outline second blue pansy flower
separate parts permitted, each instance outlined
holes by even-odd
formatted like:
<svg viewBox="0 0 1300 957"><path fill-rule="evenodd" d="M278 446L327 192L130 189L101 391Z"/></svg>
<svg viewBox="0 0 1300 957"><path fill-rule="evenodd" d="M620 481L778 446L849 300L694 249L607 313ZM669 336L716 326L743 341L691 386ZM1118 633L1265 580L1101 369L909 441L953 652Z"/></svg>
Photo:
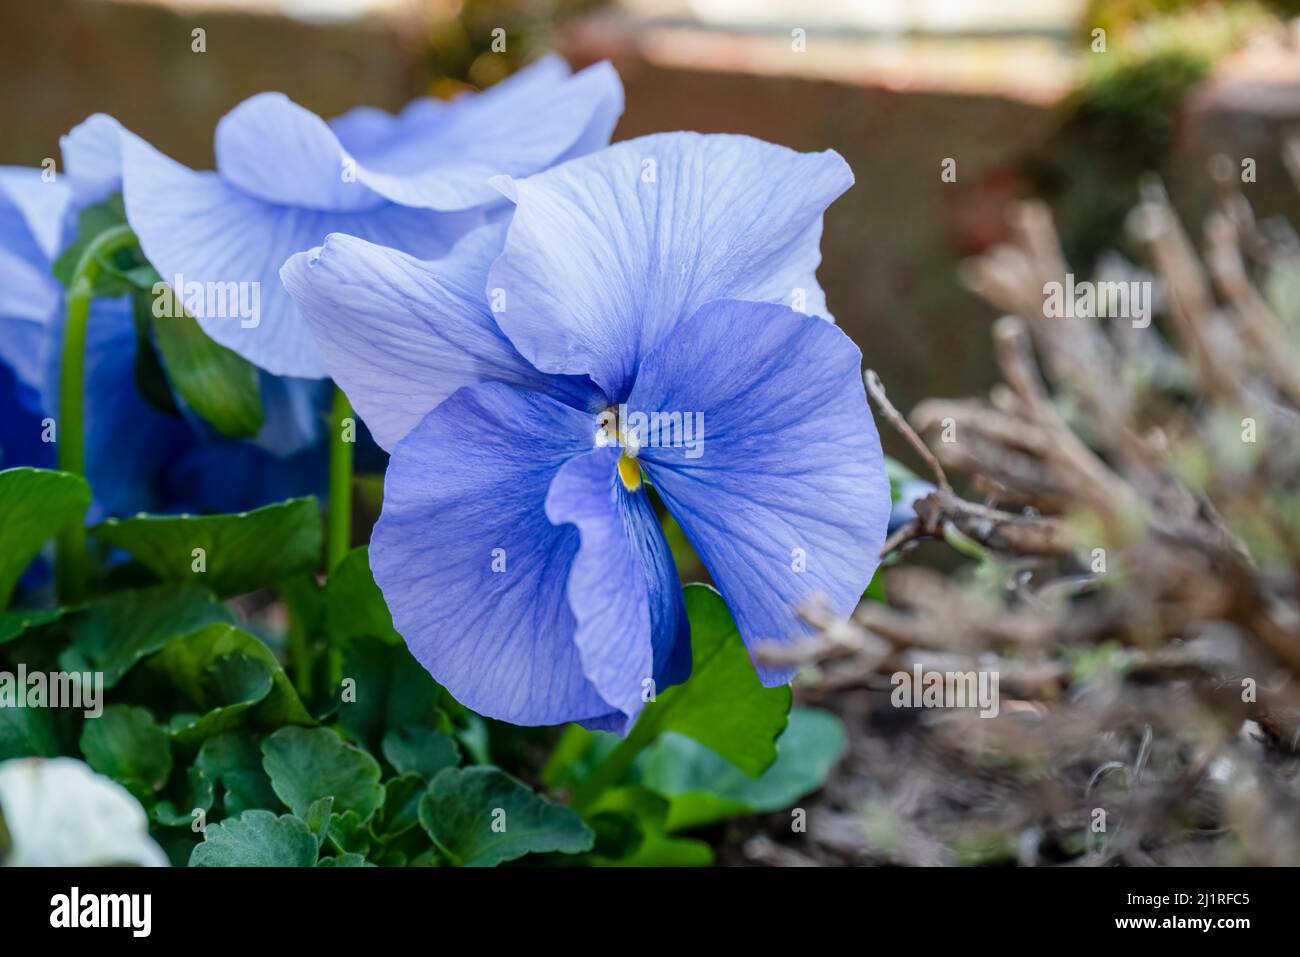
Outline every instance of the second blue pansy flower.
<svg viewBox="0 0 1300 957"><path fill-rule="evenodd" d="M527 179L496 182L517 206L507 232L490 224L464 238L447 256L431 263L348 236L332 235L320 249L290 259L281 275L316 335L322 360L391 457L382 514L372 537L371 565L398 628L419 661L462 702L480 713L526 725L575 721L622 731L641 711L647 690L680 681L689 670L688 627L672 559L647 493L647 478L689 537L725 598L746 643L789 639L804 630L794 614L800 603L821 595L839 615L848 615L873 575L889 512L888 481L859 373L860 352L830 321L789 307L826 311L815 275L823 211L853 180L838 154L800 154L750 138L682 133L632 140ZM685 416L704 427L695 444L626 440L636 415ZM787 682L790 671L759 667L766 684Z"/></svg>

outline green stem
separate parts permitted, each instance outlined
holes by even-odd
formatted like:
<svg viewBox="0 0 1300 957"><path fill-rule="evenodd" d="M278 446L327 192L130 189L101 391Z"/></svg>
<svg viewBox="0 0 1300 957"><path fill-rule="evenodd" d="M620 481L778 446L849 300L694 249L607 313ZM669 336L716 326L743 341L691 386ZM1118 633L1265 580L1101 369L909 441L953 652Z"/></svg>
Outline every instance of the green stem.
<svg viewBox="0 0 1300 957"><path fill-rule="evenodd" d="M346 555L351 545L353 453L355 434L355 423L350 423L349 436L345 438L344 431L345 421L352 418L352 409L346 395L336 385L331 414L331 438L329 467L327 567L331 574Z"/></svg>
<svg viewBox="0 0 1300 957"><path fill-rule="evenodd" d="M137 239L128 225L119 225L99 234L84 249L76 265L67 294L66 320L62 347L56 448L58 468L82 476L85 472L84 429L84 406L85 350L88 322L95 282L101 268L101 258L136 244ZM85 595L86 563L85 526L77 521L58 536L56 547L56 575L60 600L66 603L78 601Z"/></svg>
<svg viewBox="0 0 1300 957"><path fill-rule="evenodd" d="M653 741L659 730L658 726L651 722L638 722L627 735L604 760L589 777L576 786L570 796L570 806L581 812L607 789L619 781L641 751Z"/></svg>

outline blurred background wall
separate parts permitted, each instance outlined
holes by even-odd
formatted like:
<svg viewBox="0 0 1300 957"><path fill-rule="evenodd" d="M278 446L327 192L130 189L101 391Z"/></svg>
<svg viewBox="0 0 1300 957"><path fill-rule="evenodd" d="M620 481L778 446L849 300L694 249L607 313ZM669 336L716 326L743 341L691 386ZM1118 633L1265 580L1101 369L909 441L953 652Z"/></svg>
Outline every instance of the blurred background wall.
<svg viewBox="0 0 1300 957"><path fill-rule="evenodd" d="M32 165L58 153L58 136L93 111L109 112L183 162L210 166L213 124L226 110L256 91L279 90L326 117L363 102L395 110L412 96L488 85L546 49L560 49L576 66L609 57L622 72L628 99L619 139L670 128L749 133L802 150L837 149L856 172L857 184L828 214L821 279L833 309L904 409L925 395L964 395L992 380L987 308L960 286L957 264L1005 236L1004 205L1016 196L1039 195L1053 202L1072 263L1083 274L1103 250L1123 245L1122 220L1144 171L1160 172L1183 209L1193 216L1211 190L1205 163L1215 153L1258 160L1250 195L1260 213L1298 211L1278 152L1279 132L1300 121L1300 50L1286 21L1295 0L1222 4L1176 0L616 0L196 0L192 2L93 0L4 0L0 10L0 163ZM507 31L506 54L489 49L497 28ZM955 182L941 176L948 159L955 160Z"/></svg>

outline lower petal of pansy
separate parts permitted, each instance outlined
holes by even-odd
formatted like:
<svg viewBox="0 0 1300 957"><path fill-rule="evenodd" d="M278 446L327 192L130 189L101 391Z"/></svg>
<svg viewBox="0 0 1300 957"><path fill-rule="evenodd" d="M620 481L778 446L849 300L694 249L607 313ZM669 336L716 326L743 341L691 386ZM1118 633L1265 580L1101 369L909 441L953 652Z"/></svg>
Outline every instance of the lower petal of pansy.
<svg viewBox="0 0 1300 957"><path fill-rule="evenodd" d="M585 674L604 699L626 716L623 728L633 723L647 696L685 678L690 666L689 628L673 558L643 486L629 491L620 477L617 448L599 448L569 460L554 477L546 502L546 513L555 524L571 523L578 528L581 544L568 575L568 602L578 624L574 637Z"/></svg>
<svg viewBox="0 0 1300 957"><path fill-rule="evenodd" d="M860 351L836 326L777 305L718 300L705 306L644 359L622 421L640 443L639 458L662 500L682 526L726 600L748 648L764 640L785 641L807 631L794 615L799 605L820 596L837 616L848 616L877 568L891 504L881 448L860 378ZM769 686L789 680L792 670L759 666L760 675ZM638 412L646 414L647 429L637 436Z"/></svg>
<svg viewBox="0 0 1300 957"><path fill-rule="evenodd" d="M592 417L539 394L492 383L463 387L431 412L394 447L386 476L383 508L371 538L371 567L400 633L419 662L462 703L482 714L527 726L600 718L615 710L586 677L574 635L576 623L565 594L569 571L579 547L579 531L572 526L551 524L544 504L552 482L566 460L591 449L595 430Z"/></svg>

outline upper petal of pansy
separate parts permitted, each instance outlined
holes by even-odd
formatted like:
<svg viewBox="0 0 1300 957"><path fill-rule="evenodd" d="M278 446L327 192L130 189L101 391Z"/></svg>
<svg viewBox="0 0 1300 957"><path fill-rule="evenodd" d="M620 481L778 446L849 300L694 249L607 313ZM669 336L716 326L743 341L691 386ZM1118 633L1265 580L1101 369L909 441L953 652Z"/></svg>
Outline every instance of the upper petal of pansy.
<svg viewBox="0 0 1300 957"><path fill-rule="evenodd" d="M684 679L690 668L689 626L673 558L644 487L630 493L619 478L617 448L598 448L569 460L557 473L546 500L546 512L553 523L577 525L581 543L568 576L568 602L578 624L574 636L585 674L604 699L627 717L618 731L630 726L642 708L647 684L655 692Z"/></svg>
<svg viewBox="0 0 1300 957"><path fill-rule="evenodd" d="M542 374L524 360L497 327L484 292L487 268L501 243L502 225L489 223L462 239L447 256L430 263L350 236L330 235L322 247L289 259L280 275L313 330L326 369L348 396L381 447L389 450L427 413L463 385L499 380L529 390L547 392L580 409L595 411L601 396L590 380Z"/></svg>
<svg viewBox="0 0 1300 957"><path fill-rule="evenodd" d="M551 55L479 94L464 94L444 106L428 108L414 104L392 123L390 138L379 144L374 117L368 118L363 136L357 120L347 121L342 129L358 142L358 180L397 203L445 210L458 210L501 202L500 194L489 182L494 175L528 176L559 161L605 146L623 110L623 89L617 73L608 62L599 63L570 76L563 59Z"/></svg>
<svg viewBox="0 0 1300 957"><path fill-rule="evenodd" d="M319 210L366 210L384 204L385 199L357 180L351 158L325 120L279 93L263 93L241 102L218 122L215 137L216 166L223 179L250 196L273 203Z"/></svg>
<svg viewBox="0 0 1300 957"><path fill-rule="evenodd" d="M820 595L835 615L847 616L863 594L877 565L891 506L882 452L860 379L860 352L836 326L777 305L719 300L704 307L643 360L624 423L634 429L638 410L651 416L638 455L662 500L681 525L723 595L749 648L761 640L787 640L807 630L794 617L798 606ZM788 681L791 669L758 668L765 684ZM653 424L673 421L672 414L681 413L679 431Z"/></svg>
<svg viewBox="0 0 1300 957"><path fill-rule="evenodd" d="M122 166L120 139L125 129L114 118L105 114L94 114L65 134L60 141L65 169L78 207L99 203L121 190Z"/></svg>
<svg viewBox="0 0 1300 957"><path fill-rule="evenodd" d="M802 297L808 309L820 310L824 301L815 278L822 212L853 180L847 165L836 153L803 154L747 137L670 133L630 140L524 180L500 183L517 205L503 253L491 269L490 286L503 292L506 307L497 322L524 355L545 372L586 373L614 397L625 398L640 358L709 299L734 298L790 303Z"/></svg>
<svg viewBox="0 0 1300 957"><path fill-rule="evenodd" d="M579 532L571 525L553 525L546 516L545 501L553 479L566 460L593 447L594 419L546 396L492 383L463 387L426 416L395 446L386 475L383 508L370 542L371 568L391 611L395 627L419 662L463 704L482 714L519 724L536 725L603 718L615 710L586 678L574 636L576 624L565 595L569 569L579 548Z"/></svg>
<svg viewBox="0 0 1300 957"><path fill-rule="evenodd" d="M272 374L321 379L327 374L308 326L279 280L278 270L290 256L318 245L330 232L340 231L400 247L418 256L433 258L445 252L453 241L481 218L476 214L451 216L389 204L362 211L326 211L271 204L243 193L212 172L194 172L163 155L137 137L124 132L122 142L126 214L147 256L166 281L173 283L178 276L197 295L176 291L209 336Z"/></svg>

